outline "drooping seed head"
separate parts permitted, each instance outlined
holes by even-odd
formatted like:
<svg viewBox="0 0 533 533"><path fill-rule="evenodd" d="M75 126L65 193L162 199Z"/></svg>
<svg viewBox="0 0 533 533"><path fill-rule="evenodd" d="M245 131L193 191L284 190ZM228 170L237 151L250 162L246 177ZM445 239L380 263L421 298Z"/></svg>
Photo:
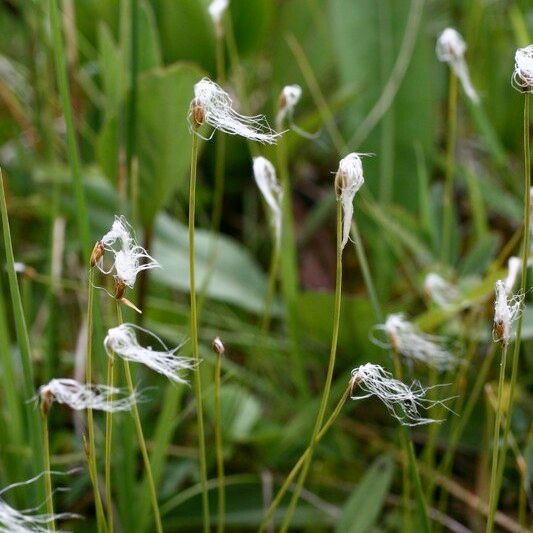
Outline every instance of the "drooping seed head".
<svg viewBox="0 0 533 533"><path fill-rule="evenodd" d="M517 49L515 53L515 64L512 79L512 84L514 88L523 93L533 93L533 44L532 44L524 48Z"/></svg>
<svg viewBox="0 0 533 533"><path fill-rule="evenodd" d="M448 308L459 300L460 294L456 286L446 280L440 275L437 273L432 272L428 273L424 281L424 288L426 296L433 301L440 307L444 308Z"/></svg>
<svg viewBox="0 0 533 533"><path fill-rule="evenodd" d="M220 337L217 336L213 341L212 346L214 353L220 356L224 355L225 351L225 348Z"/></svg>
<svg viewBox="0 0 533 533"><path fill-rule="evenodd" d="M301 97L302 93L302 88L296 84L288 85L283 88L280 95L278 105L278 113L276 119L276 128L281 129L283 125L283 121L287 118L291 119L294 112L294 109Z"/></svg>

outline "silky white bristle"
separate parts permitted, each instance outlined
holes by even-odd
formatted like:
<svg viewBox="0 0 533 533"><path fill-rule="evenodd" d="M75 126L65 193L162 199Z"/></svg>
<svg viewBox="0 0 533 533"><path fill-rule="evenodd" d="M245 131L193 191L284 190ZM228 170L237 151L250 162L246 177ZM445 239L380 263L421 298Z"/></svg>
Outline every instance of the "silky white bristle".
<svg viewBox="0 0 533 533"><path fill-rule="evenodd" d="M512 79L512 85L521 92L529 93L533 93L533 44L523 48L517 49L515 55L515 64Z"/></svg>

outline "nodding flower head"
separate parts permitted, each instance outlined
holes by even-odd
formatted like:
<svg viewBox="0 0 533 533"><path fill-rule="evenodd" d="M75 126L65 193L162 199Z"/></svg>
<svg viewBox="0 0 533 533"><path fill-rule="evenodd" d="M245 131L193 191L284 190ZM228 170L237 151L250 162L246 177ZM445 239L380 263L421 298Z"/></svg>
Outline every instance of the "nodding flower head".
<svg viewBox="0 0 533 533"><path fill-rule="evenodd" d="M39 394L41 401L41 408L46 414L54 401L66 405L75 410L81 410L90 409L110 412L114 412L130 410L133 405L137 402L139 397L135 393L131 395L125 395L121 389L104 385L92 385L82 384L72 379L52 379L48 384L44 385L39 388Z"/></svg>
<svg viewBox="0 0 533 533"><path fill-rule="evenodd" d="M255 181L271 212L271 220L275 231L276 245L280 245L282 222L282 201L283 193L280 185L278 182L275 169L271 162L267 159L259 156L253 158L253 169Z"/></svg>
<svg viewBox="0 0 533 533"><path fill-rule="evenodd" d="M445 400L439 401L426 399L426 394L432 387L425 388L415 381L409 386L402 382L393 378L391 373L376 364L368 363L352 370L351 377L351 398L355 400L364 399L375 395L386 407L392 416L398 420L402 425L415 426L442 421L421 416L418 409L428 409L436 405L442 405ZM360 395L354 394L355 389L360 389L364 393Z"/></svg>
<svg viewBox="0 0 533 533"><path fill-rule="evenodd" d="M460 294L456 286L452 284L436 273L428 273L424 281L424 289L427 297L436 303L440 307L445 308L449 307L460 298Z"/></svg>
<svg viewBox="0 0 533 533"><path fill-rule="evenodd" d="M436 46L436 51L437 57L440 61L448 63L459 79L467 96L474 102L478 102L479 98L470 80L468 68L464 57L467 47L466 43L460 34L454 28L447 28L442 32L438 38Z"/></svg>
<svg viewBox="0 0 533 533"><path fill-rule="evenodd" d="M142 364L163 375L169 379L177 383L187 383L187 380L180 375L180 372L196 369L197 363L194 359L175 355L180 346L170 350L159 337L147 330L134 325L125 323L117 327L109 329L106 337L104 340L104 346L110 358L115 354L126 360ZM136 334L137 329L153 337L163 350L156 350L151 347L144 347L139 344Z"/></svg>
<svg viewBox="0 0 533 533"><path fill-rule="evenodd" d="M522 261L519 257L511 256L508 260L508 267L507 276L504 281L505 291L508 296L512 291L522 267Z"/></svg>
<svg viewBox="0 0 533 533"><path fill-rule="evenodd" d="M292 119L295 107L301 98L302 92L302 88L296 84L285 86L282 90L279 98L278 113L276 119L276 125L280 130L286 118Z"/></svg>
<svg viewBox="0 0 533 533"><path fill-rule="evenodd" d="M512 77L512 84L514 88L524 93L533 93L533 44L523 48L517 49L515 55L515 65Z"/></svg>
<svg viewBox="0 0 533 533"><path fill-rule="evenodd" d="M385 331L389 340L390 346L393 350L402 355L407 359L411 361L417 361L426 364L439 370L449 369L455 367L458 361L456 356L442 346L445 340L441 337L427 334L422 332L412 323L407 320L402 313L388 315L385 324L376 327Z"/></svg>
<svg viewBox="0 0 533 533"><path fill-rule="evenodd" d="M512 327L513 322L519 317L522 310L522 306L524 298L523 294L508 295L506 291L506 286L504 281L498 280L495 286L495 309L493 331L493 338L495 342L501 341L504 346L507 346L511 337Z"/></svg>
<svg viewBox="0 0 533 533"><path fill-rule="evenodd" d="M337 200L341 202L343 213L343 232L341 249L343 249L348 241L353 215L353 202L355 195L364 183L363 168L360 154L355 153L351 153L339 162L339 167L335 179L335 184L337 195Z"/></svg>
<svg viewBox="0 0 533 533"><path fill-rule="evenodd" d="M233 109L231 97L218 85L206 77L194 85L194 98L191 103L189 114L189 122L194 133L198 134L198 129L202 124L206 123L215 129L231 135L237 135L253 141L269 144L275 144L278 136L281 135L270 128L265 116L261 115L251 116L242 115ZM210 139L212 135L206 139Z"/></svg>
<svg viewBox="0 0 533 533"><path fill-rule="evenodd" d="M116 286L117 292L116 297L120 299L122 297L125 287L133 288L138 273L144 270L160 267L159 263L147 253L145 249L137 244L133 235L133 231L123 216L116 218L111 228L94 247L91 261L103 274L108 274L113 273L116 281ZM103 259L106 252L110 252L114 256L114 261L111 267L107 269L103 266Z"/></svg>
<svg viewBox="0 0 533 533"><path fill-rule="evenodd" d="M215 29L216 37L220 39L224 36L223 22L223 18L226 11L229 5L229 0L213 0L208 7L208 11L211 18L213 22Z"/></svg>

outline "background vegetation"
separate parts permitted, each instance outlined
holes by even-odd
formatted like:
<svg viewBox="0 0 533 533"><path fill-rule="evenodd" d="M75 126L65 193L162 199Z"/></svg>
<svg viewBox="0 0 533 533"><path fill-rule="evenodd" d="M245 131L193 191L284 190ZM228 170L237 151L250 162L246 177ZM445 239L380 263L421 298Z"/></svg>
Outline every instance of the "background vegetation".
<svg viewBox="0 0 533 533"><path fill-rule="evenodd" d="M487 502L499 354L492 346L493 281L504 276L507 256L518 253L522 216L522 97L510 84L515 49L532 42L533 8L528 0L379 0L231 0L229 24L237 46L224 46L228 90L236 100L274 120L282 86L298 82L304 90L294 118L299 127L320 134L312 141L290 130L282 137L288 162L297 250L297 279L275 298L271 328L266 336L260 329L273 237L251 172L251 150L242 139L226 136L225 185L215 267L211 268L216 141L202 143L197 192L197 277L209 281L201 307L200 324L209 478L216 476L213 428L213 338L219 334L227 348L223 363L222 408L227 487L227 527L241 531L256 529L270 496L308 444L324 380L331 335L335 276L334 173L340 158L353 151L376 154L364 159L366 184L375 202L356 200L355 211L381 304L386 312L407 312L425 331L448 335L467 364L455 373L436 376L422 366L405 367L406 380L447 383L446 396L458 396L444 422L434 429L414 428L411 433L434 527L459 531L483 529ZM189 337L187 199L191 136L186 118L194 83L206 75L216 80L216 38L205 0L64 0L60 4L74 119L81 161L81 190L76 191L62 104L56 83L57 63L47 1L4 0L0 5L0 151L15 258L26 266L18 277L30 339L34 389L54 377L75 376L83 382L87 284L86 256L117 214L126 214L144 245L163 267L143 277L131 299L143 309L142 323L175 346ZM396 423L376 400L349 403L317 450L303 498L292 523L304 530L389 531L402 529L402 456ZM135 376L151 399L141 406L166 531L195 530L202 525L193 391L138 368ZM28 395L20 355L24 349L15 329L2 245L0 255L0 486L31 477L36 474L24 414ZM525 306L522 349L498 522L500 528L516 532L527 523L532 446L530 407L533 312ZM368 340L378 319L373 310L353 245L344 252L344 296L332 404L344 391L352 368L370 361L391 368L390 354ZM435 59L435 40L446 26L457 27L468 43L467 60L482 106L471 106L461 91L459 98L451 252L447 262L441 263L443 183L446 156L448 67ZM82 441L83 417L57 406L51 414L52 467L65 472L81 465L79 472L54 480L71 490L56 494L56 509L81 513L86 518L64 526L77 531L95 531L93 504ZM113 454L117 512L123 531L150 531L149 503L128 413L116 417L118 428ZM95 381L105 382L106 355L101 344L106 327L115 325L114 302L100 290L94 336ZM424 276L436 270L461 287L462 304L442 310L424 295ZM472 394L476 395L448 469L441 463ZM43 499L26 487L4 496L20 508L36 506ZM278 162L275 148L258 146L252 150ZM89 216L84 221L75 194L84 196ZM97 448L102 449L103 419L97 416ZM281 278L290 279L290 260L281 265ZM419 526L413 500L413 531ZM79 230L89 221L88 240ZM210 493L215 514L216 484Z"/></svg>

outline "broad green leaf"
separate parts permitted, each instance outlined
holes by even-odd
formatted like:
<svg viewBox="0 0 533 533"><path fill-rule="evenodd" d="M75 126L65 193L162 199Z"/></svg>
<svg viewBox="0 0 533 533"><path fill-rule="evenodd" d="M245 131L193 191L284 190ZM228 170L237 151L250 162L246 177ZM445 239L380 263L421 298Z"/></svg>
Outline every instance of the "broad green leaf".
<svg viewBox="0 0 533 533"><path fill-rule="evenodd" d="M152 224L156 213L165 206L175 190L186 185L185 177L190 165L190 152L191 136L187 119L188 108L193 95L193 85L204 75L197 68L182 64L177 64L167 68L152 70L140 76L138 90L138 113L137 152L139 163L139 212L144 225L148 227Z"/></svg>
<svg viewBox="0 0 533 533"><path fill-rule="evenodd" d="M375 461L368 469L365 473L362 479L356 487L344 506L342 514L335 529L336 533L364 533L369 531L376 526L379 515L389 491L395 467L394 460L389 456L382 456Z"/></svg>

